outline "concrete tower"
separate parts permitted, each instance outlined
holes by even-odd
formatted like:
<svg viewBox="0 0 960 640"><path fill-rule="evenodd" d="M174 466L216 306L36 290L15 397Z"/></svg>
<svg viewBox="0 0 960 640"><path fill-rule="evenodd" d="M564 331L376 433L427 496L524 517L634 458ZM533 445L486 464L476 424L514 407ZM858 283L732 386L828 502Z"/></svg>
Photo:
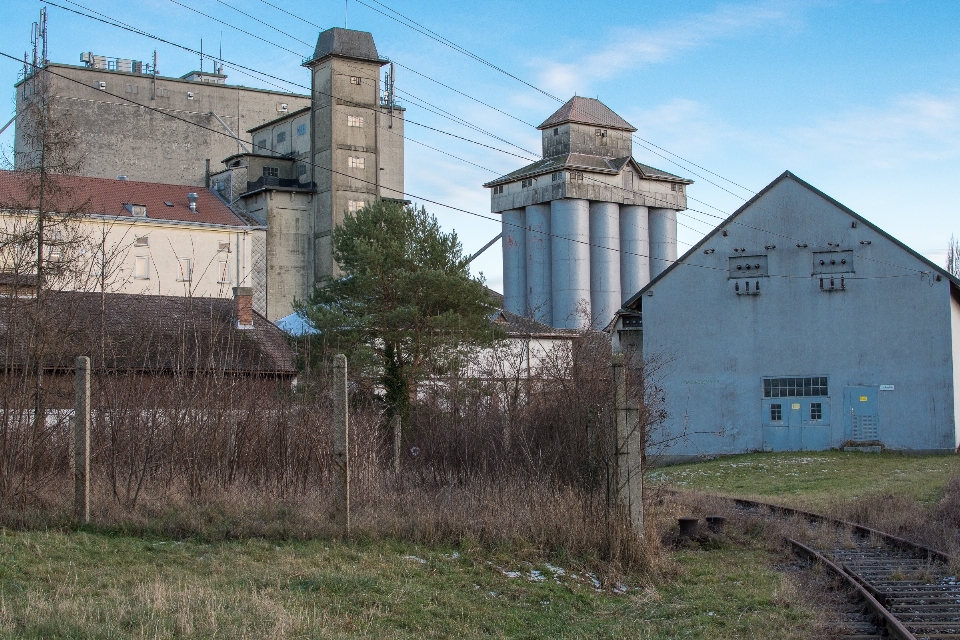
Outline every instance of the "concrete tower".
<svg viewBox="0 0 960 640"><path fill-rule="evenodd" d="M604 327L623 303L677 259L676 212L686 208L685 187L693 182L639 163L632 158L632 133L637 130L598 100L575 96L541 124L543 159L485 184L492 192L491 211L502 214L505 309L561 328Z"/></svg>

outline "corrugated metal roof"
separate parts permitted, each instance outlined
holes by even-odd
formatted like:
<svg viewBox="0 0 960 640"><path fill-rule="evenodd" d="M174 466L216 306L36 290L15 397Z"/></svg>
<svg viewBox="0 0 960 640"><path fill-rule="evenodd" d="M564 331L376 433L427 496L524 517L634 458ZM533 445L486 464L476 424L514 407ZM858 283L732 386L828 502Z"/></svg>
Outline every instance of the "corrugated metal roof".
<svg viewBox="0 0 960 640"><path fill-rule="evenodd" d="M145 205L148 219L234 226L249 226L209 189L201 187L66 175L49 177L54 186L47 190L45 209L62 213L78 213L136 218L124 205L129 204ZM37 175L29 172L0 171L0 209L36 210L37 206ZM197 211L190 211L187 195L192 192L198 194Z"/></svg>
<svg viewBox="0 0 960 640"><path fill-rule="evenodd" d="M566 103L539 126L538 129L543 129L570 122L623 130L632 132L638 130L597 99L575 96Z"/></svg>

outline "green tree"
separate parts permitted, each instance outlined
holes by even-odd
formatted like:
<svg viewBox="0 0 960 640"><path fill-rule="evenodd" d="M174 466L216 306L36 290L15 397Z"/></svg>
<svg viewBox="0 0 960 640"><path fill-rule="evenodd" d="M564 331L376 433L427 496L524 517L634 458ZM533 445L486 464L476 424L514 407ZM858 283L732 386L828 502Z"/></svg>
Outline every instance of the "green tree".
<svg viewBox="0 0 960 640"><path fill-rule="evenodd" d="M343 275L316 288L310 299L297 308L317 331L315 338L327 349L347 353L353 369L360 370L383 386L390 416L399 413L404 423L420 382L430 376L445 376L463 366L470 351L491 343L498 335L489 318L495 309L481 278L472 278L456 232L443 233L435 217L422 208L418 209L391 201L378 201L348 216L332 233L333 255Z"/></svg>

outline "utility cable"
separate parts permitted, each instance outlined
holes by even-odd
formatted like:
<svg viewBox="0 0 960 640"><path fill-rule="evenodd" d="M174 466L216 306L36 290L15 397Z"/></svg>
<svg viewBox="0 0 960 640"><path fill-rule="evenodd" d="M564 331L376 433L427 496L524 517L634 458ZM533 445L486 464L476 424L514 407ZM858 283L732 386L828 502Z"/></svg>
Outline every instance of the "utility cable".
<svg viewBox="0 0 960 640"><path fill-rule="evenodd" d="M98 90L105 94L167 117L204 130L214 134L236 140L229 133L188 120L152 106L134 101L105 90ZM454 211L516 228L525 228L488 215L481 214L452 205L404 191L400 193L411 198L439 206ZM618 247L610 247L551 233L542 233L541 235L583 245L643 258L663 260L652 256L633 252L624 251ZM356 181L379 187L378 183L311 162L304 162L313 168L350 178ZM671 263L680 266L686 266L728 273L728 269L677 260ZM46 66L36 72L45 73L84 86L88 86L82 81L53 71ZM846 279L852 280L863 279L884 279L909 276L904 274L895 276L851 277ZM809 276L773 275L768 273L767 277L802 279L809 279ZM15 56L0 51L1 56L17 62L23 62ZM922 276L929 272L906 267L898 266L901 270L918 272Z"/></svg>

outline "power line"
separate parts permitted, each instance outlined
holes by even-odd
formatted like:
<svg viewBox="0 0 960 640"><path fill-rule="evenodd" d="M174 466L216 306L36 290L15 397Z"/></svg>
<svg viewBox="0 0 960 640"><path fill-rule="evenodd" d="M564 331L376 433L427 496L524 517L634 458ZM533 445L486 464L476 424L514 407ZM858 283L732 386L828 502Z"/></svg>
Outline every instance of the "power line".
<svg viewBox="0 0 960 640"><path fill-rule="evenodd" d="M102 93L148 110L202 129L214 134L235 139L231 134L183 118L158 108L131 100L105 90L100 90ZM399 193L415 199L475 217L518 228L526 228L509 223L497 218L472 211L404 191ZM622 250L618 247L610 247L551 233L543 233L542 235L596 248L649 259L664 260L652 256ZM380 186L376 183L311 162L304 162L312 167L374 186ZM727 273L728 269L686 262L673 261L672 264L699 268ZM36 72L49 74L80 85L87 86L83 81L63 75L44 67ZM905 275L898 276L856 277L846 279L884 279L896 277L909 277ZM765 277L809 279L807 276L775 275L771 274ZM894 265L889 265L908 271L914 271L922 275L927 273L921 270ZM0 51L0 56L19 62L17 57Z"/></svg>

